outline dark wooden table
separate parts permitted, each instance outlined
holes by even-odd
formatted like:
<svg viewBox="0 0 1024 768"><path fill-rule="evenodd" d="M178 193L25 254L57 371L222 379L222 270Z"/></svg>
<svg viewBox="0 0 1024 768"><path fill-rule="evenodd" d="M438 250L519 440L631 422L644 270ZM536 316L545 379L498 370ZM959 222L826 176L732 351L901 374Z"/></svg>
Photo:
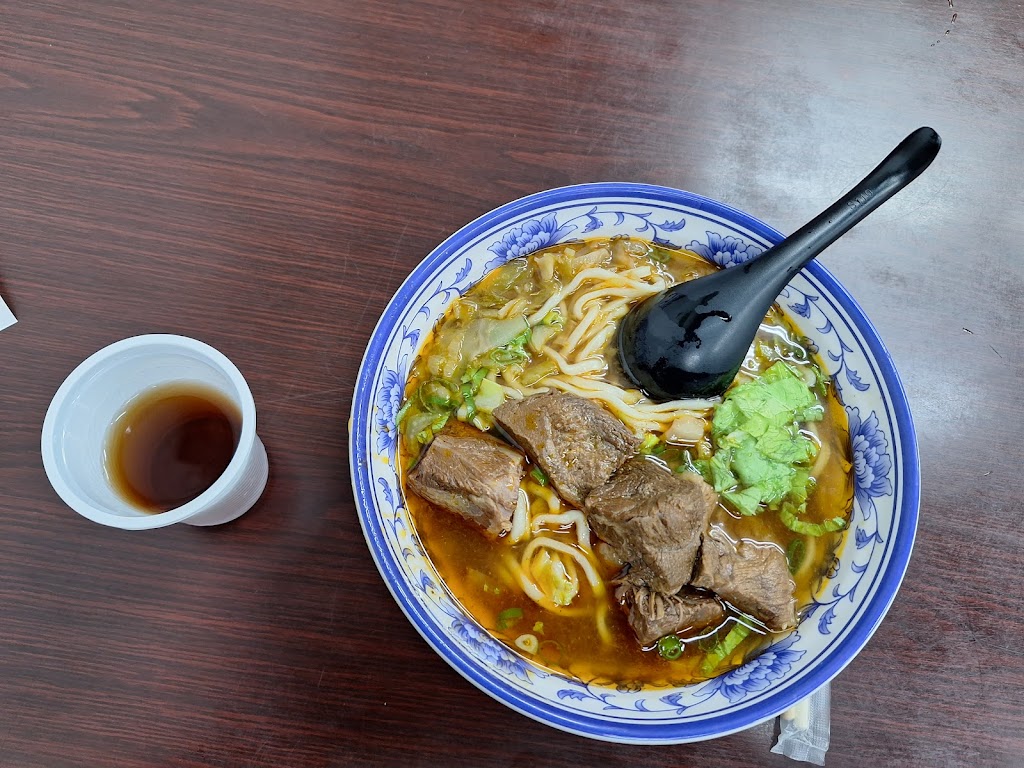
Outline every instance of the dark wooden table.
<svg viewBox="0 0 1024 768"><path fill-rule="evenodd" d="M783 766L766 727L698 745L650 748L610 745L563 734L507 710L465 682L422 641L395 605L374 568L356 519L347 465L346 428L355 373L371 329L390 295L414 264L447 234L495 205L540 189L593 180L633 180L675 186L719 198L790 232L850 186L911 129L929 123L945 138L940 158L920 180L832 248L822 259L852 291L881 331L905 379L920 434L924 488L917 546L901 592L874 639L833 684L831 766L1018 766L1024 764L1024 565L1021 462L1024 311L1024 6L1004 0L819 0L673 2L526 0L513 4L448 0L360 3L343 0L10 0L0 10L0 289L21 322L0 335L0 491L0 767L77 766L337 766L348 765ZM232 357L250 381L273 471L266 495L248 515L223 529L170 528L133 534L91 524L61 504L42 473L38 444L45 409L58 384L81 359L116 339L144 332L175 332L204 339Z"/></svg>

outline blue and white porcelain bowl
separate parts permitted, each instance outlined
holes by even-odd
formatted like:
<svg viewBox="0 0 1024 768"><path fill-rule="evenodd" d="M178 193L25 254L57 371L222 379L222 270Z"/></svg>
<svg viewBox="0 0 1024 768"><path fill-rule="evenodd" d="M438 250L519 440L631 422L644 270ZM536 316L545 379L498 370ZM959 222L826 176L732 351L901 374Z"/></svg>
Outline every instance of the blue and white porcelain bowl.
<svg viewBox="0 0 1024 768"><path fill-rule="evenodd" d="M813 692L843 669L871 637L895 596L909 561L917 523L920 478L915 436L907 401L891 358L854 298L819 264L813 263L795 278L778 300L791 319L817 346L849 416L855 471L855 506L845 542L816 601L798 628L742 667L707 682L684 687L628 690L586 684L540 667L494 639L452 599L419 542L404 501L396 469L396 417L410 366L425 336L452 301L497 265L551 244L585 237L631 235L690 249L725 268L742 262L782 239L782 234L744 213L698 195L667 188L626 183L600 183L553 189L511 202L473 221L448 238L416 267L388 305L371 338L358 376L351 418L350 463L359 517L371 552L396 601L422 636L446 661L481 690L519 712L554 727L592 738L628 743L663 744L708 739L744 729L776 715Z"/></svg>

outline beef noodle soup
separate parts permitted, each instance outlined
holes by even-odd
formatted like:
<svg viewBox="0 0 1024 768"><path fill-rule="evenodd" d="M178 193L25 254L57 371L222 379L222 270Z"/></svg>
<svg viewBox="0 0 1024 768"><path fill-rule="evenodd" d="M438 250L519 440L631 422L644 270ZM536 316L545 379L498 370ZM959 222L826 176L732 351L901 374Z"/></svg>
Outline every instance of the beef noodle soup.
<svg viewBox="0 0 1024 768"><path fill-rule="evenodd" d="M798 622L832 564L850 514L853 494L847 418L810 345L775 307L766 318L734 384L723 398L662 403L648 400L623 376L615 355L616 324L634 304L678 281L692 279L717 268L692 253L632 238L591 239L554 246L498 267L451 305L422 346L413 366L399 418L400 470L408 508L425 549L452 596L492 635L532 661L581 679L627 687L690 684L733 669Z"/></svg>

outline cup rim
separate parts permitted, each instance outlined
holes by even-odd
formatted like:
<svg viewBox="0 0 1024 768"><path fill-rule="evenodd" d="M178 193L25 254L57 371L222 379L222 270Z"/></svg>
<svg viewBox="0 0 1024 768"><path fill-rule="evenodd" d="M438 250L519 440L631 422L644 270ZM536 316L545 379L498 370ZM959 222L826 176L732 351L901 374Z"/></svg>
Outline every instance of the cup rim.
<svg viewBox="0 0 1024 768"><path fill-rule="evenodd" d="M191 518L223 494L243 467L256 436L256 412L254 400L246 380L236 366L221 352L208 344L189 337L173 334L145 334L126 338L103 347L78 364L57 389L46 412L41 433L41 450L44 469L51 484L62 500L77 513L97 523L127 530L141 530L168 526ZM230 380L238 392L241 415L241 431L238 444L230 462L218 479L200 495L185 504L164 512L131 517L114 514L98 507L77 493L65 480L57 458L59 448L56 431L59 416L71 393L99 364L126 351L158 344L167 345L197 353L218 367Z"/></svg>

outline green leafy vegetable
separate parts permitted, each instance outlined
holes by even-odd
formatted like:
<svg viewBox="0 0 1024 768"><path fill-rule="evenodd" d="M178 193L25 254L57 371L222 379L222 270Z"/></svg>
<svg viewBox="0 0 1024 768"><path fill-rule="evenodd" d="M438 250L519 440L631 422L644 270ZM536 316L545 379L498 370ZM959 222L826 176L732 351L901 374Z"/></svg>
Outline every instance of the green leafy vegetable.
<svg viewBox="0 0 1024 768"><path fill-rule="evenodd" d="M731 449L723 449L713 455L708 464L708 470L712 479L712 484L717 492L722 492L734 488L737 484L737 479L730 467L733 457L733 453Z"/></svg>
<svg viewBox="0 0 1024 768"><path fill-rule="evenodd" d="M733 394L747 384L742 384L730 391L726 398L715 410L712 425L713 433L717 435L728 433L736 429L746 419Z"/></svg>
<svg viewBox="0 0 1024 768"><path fill-rule="evenodd" d="M430 378L418 386L415 395L407 400L398 413L396 422L400 425L410 452L429 443L444 426L452 413L460 420L472 423L482 429L490 428L491 422L490 413L505 401L505 393L501 386L486 378L489 372L487 367L480 366L467 370L459 379L457 385L446 379L438 377Z"/></svg>
<svg viewBox="0 0 1024 768"><path fill-rule="evenodd" d="M813 369L815 374L815 378L814 391L823 399L827 396L829 379L819 367L815 366ZM811 343L809 339L805 338L804 343Z"/></svg>
<svg viewBox="0 0 1024 768"><path fill-rule="evenodd" d="M794 421L813 421L822 419L823 412L813 393L800 376L786 363L780 361L769 367L759 378L733 388L727 395L726 402L733 402L733 407L717 409L713 423L713 431L717 434L734 429L743 422L756 416L765 419L771 424L782 427Z"/></svg>
<svg viewBox="0 0 1024 768"><path fill-rule="evenodd" d="M760 511L761 491L756 488L746 488L738 491L726 491L722 492L722 497L730 503L742 514L746 516L755 515Z"/></svg>
<svg viewBox="0 0 1024 768"><path fill-rule="evenodd" d="M416 436L417 441L423 444L427 444L432 440L434 435L440 431L446 424L450 415L447 411L436 415L430 423L428 428L420 431Z"/></svg>
<svg viewBox="0 0 1024 768"><path fill-rule="evenodd" d="M471 321L466 327L460 350L451 352L460 355L465 365L472 365L477 359L510 345L516 345L516 341L529 331L529 327L524 317L518 317L501 320L484 317L479 317ZM517 344L521 348L525 342Z"/></svg>
<svg viewBox="0 0 1024 768"><path fill-rule="evenodd" d="M755 515L765 507L776 509L783 500L790 499L801 503L810 491L810 478L805 466L817 456L818 445L800 430L801 423L823 418L823 410L810 387L787 363L780 361L770 366L759 378L734 387L717 408L712 423L712 435L715 451L706 466L694 461L695 466L731 506L744 515Z"/></svg>
<svg viewBox="0 0 1024 768"><path fill-rule="evenodd" d="M798 508L788 502L783 504L779 512L780 519L786 527L798 534L817 537L844 529L848 523L844 517L835 517L820 523L807 522L797 516L805 511L806 507L802 505Z"/></svg>
<svg viewBox="0 0 1024 768"><path fill-rule="evenodd" d="M532 329L528 328L506 343L492 350L490 354L491 359L500 366L505 366L526 361L530 358L525 348L532 336Z"/></svg>
<svg viewBox="0 0 1024 768"><path fill-rule="evenodd" d="M539 362L534 363L524 370L523 374L519 378L520 383L527 386L532 386L548 376L559 372L558 364L551 360L546 359Z"/></svg>
<svg viewBox="0 0 1024 768"><path fill-rule="evenodd" d="M540 321L539 325L557 328L559 329L563 327L564 321L558 309L557 308L549 311Z"/></svg>
<svg viewBox="0 0 1024 768"><path fill-rule="evenodd" d="M472 371L468 371L462 376L460 391L464 407L460 407L458 415L461 419L468 421L472 421L476 415L477 407L475 396L488 372L487 368L480 367Z"/></svg>
<svg viewBox="0 0 1024 768"><path fill-rule="evenodd" d="M644 437L639 447L639 452L642 454L651 454L656 446L658 445L659 441L658 437L652 433L648 433Z"/></svg>
<svg viewBox="0 0 1024 768"><path fill-rule="evenodd" d="M478 409L483 411L490 412L494 410L504 402L506 398L504 389L497 383L488 379L483 379L480 383L476 395L476 404Z"/></svg>
<svg viewBox="0 0 1024 768"><path fill-rule="evenodd" d="M558 606L569 606L579 591L579 582L577 577L569 572L562 560L556 557L552 557L547 549L541 549L531 564L532 575L545 594Z"/></svg>
<svg viewBox="0 0 1024 768"><path fill-rule="evenodd" d="M539 466L534 465L530 472L531 477L541 486L546 486L548 483L548 479L544 472L539 467Z"/></svg>
<svg viewBox="0 0 1024 768"><path fill-rule="evenodd" d="M684 469L692 471L702 476L705 481L714 486L713 477L711 473L709 459L691 459L688 454L684 454L689 461L684 461Z"/></svg>
<svg viewBox="0 0 1024 768"><path fill-rule="evenodd" d="M684 449L680 453L681 464L675 468L677 472L682 472L689 471L699 475L704 475L704 471L708 467L698 467L693 457L692 452L688 449ZM706 462L701 462L705 464Z"/></svg>
<svg viewBox="0 0 1024 768"><path fill-rule="evenodd" d="M798 468L792 478L790 491L787 501L799 506L806 502L816 483L814 479L810 476L809 470L805 468Z"/></svg>
<svg viewBox="0 0 1024 768"><path fill-rule="evenodd" d="M404 427L406 434L417 444L424 444L430 441L432 433L441 429L447 421L448 413L444 412L439 414L431 412L424 412L420 411L410 415Z"/></svg>
<svg viewBox="0 0 1024 768"><path fill-rule="evenodd" d="M466 390L467 385L464 384L462 393L463 405L459 410L458 417L466 421L471 421L475 418L477 409L474 396L471 391Z"/></svg>
<svg viewBox="0 0 1024 768"><path fill-rule="evenodd" d="M497 270L489 286L490 290L495 293L502 294L510 290L528 268L529 264L525 258L517 258L508 262Z"/></svg>
<svg viewBox="0 0 1024 768"><path fill-rule="evenodd" d="M649 257L656 262L662 264L668 263L671 257L670 253L663 248L653 247L649 252Z"/></svg>
<svg viewBox="0 0 1024 768"><path fill-rule="evenodd" d="M517 607L511 607L500 612L497 617L497 630L504 630L514 626L519 620L523 618L523 612L521 608Z"/></svg>
<svg viewBox="0 0 1024 768"><path fill-rule="evenodd" d="M730 656L735 650L748 636L752 630L745 624L737 622L730 630L727 635L708 652L702 662L700 670L703 675L711 675L721 662Z"/></svg>
<svg viewBox="0 0 1024 768"><path fill-rule="evenodd" d="M790 489L791 480L795 470L789 464L772 460L763 454L758 448L755 439L747 437L735 451L732 467L744 487L759 489L762 503L772 504L781 500Z"/></svg>
<svg viewBox="0 0 1024 768"><path fill-rule="evenodd" d="M443 378L431 378L423 382L417 389L417 395L425 410L432 411L447 410L452 407L456 394L455 386Z"/></svg>
<svg viewBox="0 0 1024 768"><path fill-rule="evenodd" d="M817 446L811 439L795 440L788 430L776 427L770 427L756 439L756 447L758 451L768 458L778 462L793 464L807 462L817 454Z"/></svg>
<svg viewBox="0 0 1024 768"><path fill-rule="evenodd" d="M461 380L464 385L468 385L474 393L479 388L482 382L486 377L488 373L488 369L484 367L479 367L471 371L467 371L463 376Z"/></svg>
<svg viewBox="0 0 1024 768"><path fill-rule="evenodd" d="M678 659L684 651L685 647L678 635L672 634L660 638L657 642L657 647L659 655L663 658L670 661Z"/></svg>

